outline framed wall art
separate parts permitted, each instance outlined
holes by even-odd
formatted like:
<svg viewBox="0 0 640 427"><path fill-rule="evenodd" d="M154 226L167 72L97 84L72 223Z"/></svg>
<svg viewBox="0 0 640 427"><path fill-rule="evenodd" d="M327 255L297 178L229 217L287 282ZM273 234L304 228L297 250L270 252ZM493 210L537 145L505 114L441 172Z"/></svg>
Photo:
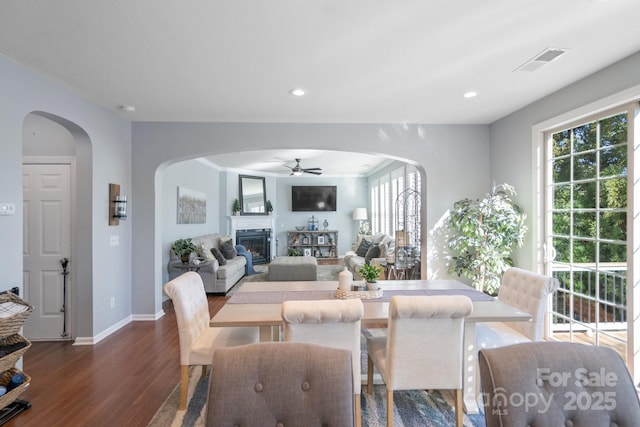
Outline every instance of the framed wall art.
<svg viewBox="0 0 640 427"><path fill-rule="evenodd" d="M206 222L206 194L183 187L178 187L177 202L177 224L202 224Z"/></svg>

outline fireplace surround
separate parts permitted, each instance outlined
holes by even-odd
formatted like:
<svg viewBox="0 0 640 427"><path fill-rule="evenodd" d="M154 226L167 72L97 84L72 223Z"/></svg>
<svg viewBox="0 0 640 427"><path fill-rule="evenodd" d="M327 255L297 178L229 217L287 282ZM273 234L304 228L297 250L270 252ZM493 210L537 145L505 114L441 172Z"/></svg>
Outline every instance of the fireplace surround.
<svg viewBox="0 0 640 427"><path fill-rule="evenodd" d="M238 232L242 231L242 235L245 236L245 232L259 230L265 231L269 234L267 239L268 251L261 251L267 254L263 256L264 260L258 260L257 263L254 255L254 264L261 264L268 263L275 257L276 253L275 240L274 235L275 231L275 221L276 217L271 215L257 216L241 216L229 216L230 227L229 234L234 241L234 244L244 244L237 241L239 236ZM248 245L246 249L250 249Z"/></svg>

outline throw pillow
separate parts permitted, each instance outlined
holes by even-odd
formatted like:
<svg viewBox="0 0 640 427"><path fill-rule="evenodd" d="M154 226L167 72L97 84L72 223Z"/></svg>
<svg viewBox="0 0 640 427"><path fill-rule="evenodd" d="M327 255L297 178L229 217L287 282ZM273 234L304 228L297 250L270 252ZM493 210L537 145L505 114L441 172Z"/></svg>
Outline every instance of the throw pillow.
<svg viewBox="0 0 640 427"><path fill-rule="evenodd" d="M207 260L211 260L215 259L214 255L211 252L208 248L207 248L205 243L201 243L199 249L198 253L200 257L204 258Z"/></svg>
<svg viewBox="0 0 640 427"><path fill-rule="evenodd" d="M221 242L220 249L224 257L228 260L232 259L237 256L237 252L235 248L234 249L233 241L231 240L227 240L223 242Z"/></svg>
<svg viewBox="0 0 640 427"><path fill-rule="evenodd" d="M367 251L365 257L365 263L368 264L372 258L378 258L380 255L380 249L379 245L371 245L369 249Z"/></svg>
<svg viewBox="0 0 640 427"><path fill-rule="evenodd" d="M211 252L213 256L217 259L219 265L221 266L226 265L227 261L226 259L220 250L214 247L215 248L211 248Z"/></svg>
<svg viewBox="0 0 640 427"><path fill-rule="evenodd" d="M362 257L366 256L367 251L370 247L372 243L364 239L362 239L359 246L356 251L356 255Z"/></svg>

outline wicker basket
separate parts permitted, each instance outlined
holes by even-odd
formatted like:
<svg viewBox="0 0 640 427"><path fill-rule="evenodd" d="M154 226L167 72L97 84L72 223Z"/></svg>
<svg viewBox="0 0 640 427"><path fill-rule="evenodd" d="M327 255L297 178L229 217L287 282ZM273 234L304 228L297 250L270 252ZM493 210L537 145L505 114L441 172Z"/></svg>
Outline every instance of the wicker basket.
<svg viewBox="0 0 640 427"><path fill-rule="evenodd" d="M4 338L0 338L0 346L5 346L17 344L23 341L27 345L0 358L0 372L8 370L14 367L15 364L26 351L31 347L31 343L27 339L23 337L19 334L14 334Z"/></svg>
<svg viewBox="0 0 640 427"><path fill-rule="evenodd" d="M24 390L29 386L31 378L27 375L23 373L25 377L25 381L20 385L0 397L0 409L4 408L8 405L15 401ZM12 369L5 371L0 374L0 384L6 387L9 383L13 375L20 372L22 372L17 369Z"/></svg>
<svg viewBox="0 0 640 427"><path fill-rule="evenodd" d="M336 288L335 297L341 299L350 299L354 298L363 299L373 299L382 297L383 293L382 287L375 290L353 291L344 291Z"/></svg>
<svg viewBox="0 0 640 427"><path fill-rule="evenodd" d="M10 292L5 293L0 295L0 337L6 337L18 333L24 323L33 310L35 308L16 295Z"/></svg>

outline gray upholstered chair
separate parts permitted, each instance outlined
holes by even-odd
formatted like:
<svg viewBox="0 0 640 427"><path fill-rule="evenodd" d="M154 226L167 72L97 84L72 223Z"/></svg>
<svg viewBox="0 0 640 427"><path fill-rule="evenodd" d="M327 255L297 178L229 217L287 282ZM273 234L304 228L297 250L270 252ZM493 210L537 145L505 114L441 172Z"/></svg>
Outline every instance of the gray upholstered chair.
<svg viewBox="0 0 640 427"><path fill-rule="evenodd" d="M163 288L165 293L170 297L173 303L176 316L179 336L180 349L181 380L179 410L185 410L186 404L190 366L202 366L202 377L206 374L207 368L211 363L213 353L215 348L253 343L259 341L259 329L252 327L241 327L213 328L209 326L210 317L207 298L200 275L194 272L187 272L166 283Z"/></svg>
<svg viewBox="0 0 640 427"><path fill-rule="evenodd" d="M541 341L543 337L545 317L549 295L553 293L558 287L558 279L542 275L511 266L504 274L498 294L498 300L502 301L530 314L533 319L529 322L480 322L476 324L476 341L478 349L493 348L525 342L536 341Z"/></svg>
<svg viewBox="0 0 640 427"><path fill-rule="evenodd" d="M564 426L587 427L600 427L609 426L628 427L640 425L640 403L631 377L621 357L613 349L572 343L550 342L532 342L479 351L479 363L485 410L486 427L520 427L525 426L548 427Z"/></svg>
<svg viewBox="0 0 640 427"><path fill-rule="evenodd" d="M440 389L455 390L456 426L461 427L463 419L462 399L463 377L463 342L464 320L472 311L472 302L467 296L392 296L390 304L387 336L367 338L368 355L367 390L371 395L373 382L373 366L377 369L386 385L387 393L387 427L393 427L393 390Z"/></svg>
<svg viewBox="0 0 640 427"><path fill-rule="evenodd" d="M361 389L361 368L360 364L361 336L361 321L364 311L361 299L351 299L343 300L336 299L332 300L310 301L284 301L281 313L284 323L284 341L303 342L350 350L352 354L356 426L361 426L361 411L360 407Z"/></svg>
<svg viewBox="0 0 640 427"><path fill-rule="evenodd" d="M243 427L264 426L309 427L340 427L353 426L354 419L351 351L304 343L280 342L265 342L243 346L216 350L210 380L206 422L207 426L224 427L239 426Z"/></svg>

